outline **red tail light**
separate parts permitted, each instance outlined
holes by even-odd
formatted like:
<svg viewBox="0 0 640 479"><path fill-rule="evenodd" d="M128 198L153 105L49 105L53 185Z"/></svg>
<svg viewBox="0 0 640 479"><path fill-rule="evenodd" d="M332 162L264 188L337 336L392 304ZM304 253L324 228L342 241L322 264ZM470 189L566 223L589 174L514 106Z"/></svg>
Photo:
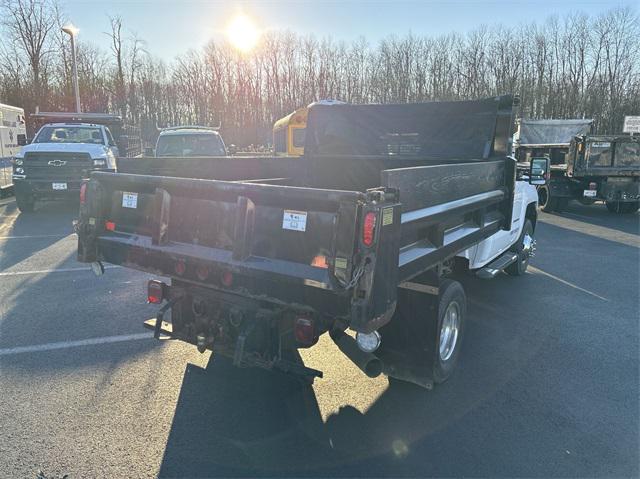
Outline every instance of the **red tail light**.
<svg viewBox="0 0 640 479"><path fill-rule="evenodd" d="M294 326L294 335L297 343L304 346L311 346L315 344L318 340L318 335L315 328L315 324L313 320L309 318L305 317L299 317L295 319Z"/></svg>
<svg viewBox="0 0 640 479"><path fill-rule="evenodd" d="M185 273L186 269L186 265L184 261L185 260L177 260L174 266L174 269L175 273L181 276Z"/></svg>
<svg viewBox="0 0 640 479"><path fill-rule="evenodd" d="M106 221L105 224L105 229L109 231L115 231L115 227L116 227L115 223L111 221Z"/></svg>
<svg viewBox="0 0 640 479"><path fill-rule="evenodd" d="M86 195L87 183L82 183L80 190L80 204L85 204L86 200Z"/></svg>
<svg viewBox="0 0 640 479"><path fill-rule="evenodd" d="M363 234L362 241L365 246L371 246L374 242L376 222L376 214L373 212L367 212L364 219Z"/></svg>
<svg viewBox="0 0 640 479"><path fill-rule="evenodd" d="M161 281L155 280L148 280L148 302L154 304L161 304L164 298L164 285Z"/></svg>
<svg viewBox="0 0 640 479"><path fill-rule="evenodd" d="M234 278L233 277L233 273L227 270L223 272L221 276L221 280L222 284L226 287L231 287L233 283Z"/></svg>

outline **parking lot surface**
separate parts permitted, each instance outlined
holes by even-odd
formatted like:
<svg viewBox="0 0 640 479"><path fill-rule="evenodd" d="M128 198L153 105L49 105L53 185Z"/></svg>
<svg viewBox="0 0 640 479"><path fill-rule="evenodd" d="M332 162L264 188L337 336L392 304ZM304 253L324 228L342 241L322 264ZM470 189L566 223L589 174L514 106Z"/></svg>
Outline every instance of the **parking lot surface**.
<svg viewBox="0 0 640 479"><path fill-rule="evenodd" d="M0 201L0 477L59 477L67 473L69 478L102 477L355 476L574 476L638 477L639 471L639 358L640 224L638 215L613 216L601 204L588 207L572 204L564 214L541 214L537 229L538 252L527 275L516 279L503 275L487 282L469 276L464 285L469 299L469 314L460 367L452 379L430 392L386 378L368 379L324 337L317 347L301 353L307 365L324 371L324 378L307 387L286 376L250 369L236 369L227 361L176 341L155 342L141 324L157 310L145 302L146 274L122 268L109 268L103 277L95 277L88 267L75 261L76 240L71 227L78 205L59 203L43 205L33 214L20 215L11 197Z"/></svg>

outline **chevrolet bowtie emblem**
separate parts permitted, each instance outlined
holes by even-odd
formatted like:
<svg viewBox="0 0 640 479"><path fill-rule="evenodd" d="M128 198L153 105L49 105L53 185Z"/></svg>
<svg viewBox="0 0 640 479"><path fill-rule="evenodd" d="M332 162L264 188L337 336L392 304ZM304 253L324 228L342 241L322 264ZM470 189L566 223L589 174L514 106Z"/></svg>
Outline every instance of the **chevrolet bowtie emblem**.
<svg viewBox="0 0 640 479"><path fill-rule="evenodd" d="M56 160L58 159L54 160L48 161L48 165L55 166L62 166L66 164L68 162L61 160Z"/></svg>

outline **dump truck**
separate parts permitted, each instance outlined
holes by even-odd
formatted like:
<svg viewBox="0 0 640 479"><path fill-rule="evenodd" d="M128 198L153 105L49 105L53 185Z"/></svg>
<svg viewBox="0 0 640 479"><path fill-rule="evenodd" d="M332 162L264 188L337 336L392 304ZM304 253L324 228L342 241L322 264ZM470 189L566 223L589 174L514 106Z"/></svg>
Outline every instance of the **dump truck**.
<svg viewBox="0 0 640 479"><path fill-rule="evenodd" d="M178 339L229 358L238 367L252 366L289 373L309 382L323 372L306 367L295 351L315 346L321 334L329 334L340 350L371 378L383 373L428 388L450 377L458 360L468 312L464 288L455 275L473 273L487 279L503 273L522 275L535 251L537 193L533 185L544 183L549 160L533 161L530 170L517 179L516 159L509 157L517 99L503 96L475 101L390 105L314 105L309 108L304 153L300 158L225 158L197 159L201 178L96 172L82 185L78 233L78 260L90 264L96 274L104 274L104 262L148 272L171 280L151 279L147 285L147 301L160 306L156 317L143 322L157 337Z"/></svg>
<svg viewBox="0 0 640 479"><path fill-rule="evenodd" d="M551 165L549 184L538 186L540 208L545 211L562 211L570 200L574 199L586 205L593 204L596 200L604 201L608 210L613 213L635 213L640 206L640 137L623 134L619 135L585 135L577 136L572 140L565 164Z"/></svg>

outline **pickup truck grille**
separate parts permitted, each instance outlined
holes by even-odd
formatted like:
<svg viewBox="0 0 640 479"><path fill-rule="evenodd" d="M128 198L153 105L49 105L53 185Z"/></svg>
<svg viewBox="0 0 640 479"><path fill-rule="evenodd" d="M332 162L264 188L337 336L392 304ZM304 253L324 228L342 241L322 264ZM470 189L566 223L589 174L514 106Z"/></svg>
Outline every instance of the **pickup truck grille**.
<svg viewBox="0 0 640 479"><path fill-rule="evenodd" d="M92 169L92 162L89 154L80 153L50 152L32 152L25 154L24 163L25 174L28 179L59 180L80 180L88 175L88 170Z"/></svg>

